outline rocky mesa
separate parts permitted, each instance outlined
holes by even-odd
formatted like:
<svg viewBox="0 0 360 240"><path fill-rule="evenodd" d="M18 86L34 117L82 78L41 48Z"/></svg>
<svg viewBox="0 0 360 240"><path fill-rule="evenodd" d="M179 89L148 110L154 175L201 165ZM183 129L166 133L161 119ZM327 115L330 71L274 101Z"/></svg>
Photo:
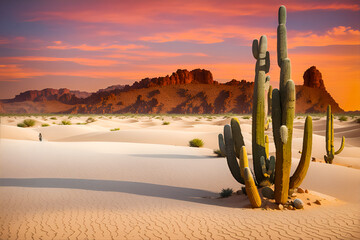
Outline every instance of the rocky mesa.
<svg viewBox="0 0 360 240"><path fill-rule="evenodd" d="M91 94L79 96L79 91L72 91L68 89L46 89L39 91L27 91L18 95L13 99L2 101L2 112L9 113L69 113L73 114L80 113L88 114L121 113L153 113L208 114L231 113L246 114L252 111L253 82L248 82L244 80L239 81L234 79L226 83L219 83L214 80L211 72L204 69L195 69L191 71L179 69L170 75L163 77L145 78L130 85L114 85ZM305 71L303 85L296 85L296 113L310 113L325 112L328 104L332 106L333 112L344 112L326 90L320 71L314 65Z"/></svg>

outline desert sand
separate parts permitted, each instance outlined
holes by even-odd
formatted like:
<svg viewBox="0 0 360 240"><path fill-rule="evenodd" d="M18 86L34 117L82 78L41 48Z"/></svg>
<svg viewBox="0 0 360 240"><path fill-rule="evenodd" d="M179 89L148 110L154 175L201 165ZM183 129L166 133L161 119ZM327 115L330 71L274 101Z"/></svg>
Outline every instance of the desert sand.
<svg viewBox="0 0 360 240"><path fill-rule="evenodd" d="M1 117L0 134L0 239L301 239L360 239L360 125L350 118L346 123L335 120L335 149L339 147L342 135L346 138L344 151L336 156L332 165L321 162L325 153L325 117L314 117L313 148L312 156L316 161L311 162L308 173L301 187L310 190L308 194L296 194L305 202L305 210L276 210L273 204L264 205L259 209L252 209L246 195L234 195L229 198L219 198L219 192L224 188L241 189L241 185L236 182L231 175L224 158L217 158L213 150L218 149L217 136L230 121L228 116L90 116L97 120L82 126L89 116L64 116L53 119L49 116L13 116ZM298 117L294 123L293 156L293 172L297 165L302 145L304 117ZM249 156L251 163L251 119L238 115ZM201 138L205 143L203 148L188 148L188 141L194 138ZM36 120L35 127L19 128L17 124L28 118ZM59 125L62 120L69 120L73 125ZM270 136L270 154L274 152L273 140ZM44 141L39 142L38 135L41 131ZM314 204L319 199L322 205ZM271 128L267 133L272 137ZM118 132L109 130L119 128ZM42 127L46 122L50 126ZM169 121L169 125L162 124Z"/></svg>

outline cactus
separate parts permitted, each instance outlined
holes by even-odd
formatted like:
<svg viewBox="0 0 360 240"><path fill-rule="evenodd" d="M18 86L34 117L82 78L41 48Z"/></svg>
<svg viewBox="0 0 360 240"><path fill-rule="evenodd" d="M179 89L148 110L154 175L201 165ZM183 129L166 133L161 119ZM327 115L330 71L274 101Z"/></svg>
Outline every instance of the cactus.
<svg viewBox="0 0 360 240"><path fill-rule="evenodd" d="M240 183L245 184L249 199L253 207L259 207L261 204L261 200L257 191L255 184L261 187L270 185L275 182L275 202L284 204L287 202L289 189L293 189L299 186L303 180L309 167L312 147L312 119L308 116L305 122L303 141L303 147L299 164L293 176L290 179L291 159L291 149L293 129L293 122L295 114L295 87L294 83L291 79L291 68L290 59L287 58L286 17L286 10L284 6L279 7L279 20L277 49L278 57L278 64L281 68L280 75L280 88L271 90L271 97L267 96L271 101L272 124L274 141L276 149L276 158L273 156L269 157L269 137L264 135L265 111L266 106L265 95L266 86L267 82L265 76L270 67L269 54L266 50L267 46L267 40L265 35L260 38L260 45L257 40L253 40L252 51L256 61L252 121L252 146L254 170L256 179L252 178L250 169L247 166L247 158L243 140L239 123L236 119L232 119L231 124L224 127L225 145L227 159L230 170L235 179ZM237 161L236 157L240 158L240 167Z"/></svg>
<svg viewBox="0 0 360 240"><path fill-rule="evenodd" d="M261 199L255 184L254 180L248 167L244 168L244 175L246 192L251 204L253 208L256 208L261 207Z"/></svg>
<svg viewBox="0 0 360 240"><path fill-rule="evenodd" d="M295 87L294 83L291 79L291 65L290 60L287 56L286 17L286 8L282 5L279 9L279 25L277 31L277 46L278 64L281 68L280 75L280 89L274 89L272 92L272 118L274 139L276 150L275 183L275 202L285 204L288 198L289 188L293 188L300 185L306 174L310 160L312 144L312 122L311 117L307 117L304 132L304 144L300 163L297 170L290 180L291 158L291 150L293 127L293 122L295 114Z"/></svg>
<svg viewBox="0 0 360 240"><path fill-rule="evenodd" d="M268 114L271 114L272 108L272 93L273 89L271 85L269 86L268 95Z"/></svg>
<svg viewBox="0 0 360 240"><path fill-rule="evenodd" d="M232 130L230 125L225 125L224 129L225 149L227 163L231 173L236 180L237 181L242 184L245 184L244 180L241 175L240 172L240 167L237 160L235 150L234 142L232 134Z"/></svg>
<svg viewBox="0 0 360 240"><path fill-rule="evenodd" d="M246 192L250 202L253 208L257 208L261 206L261 199L256 186L253 176L249 167L248 166L248 160L245 146L242 146L241 150L240 151L240 171L242 176L243 176L245 184Z"/></svg>
<svg viewBox="0 0 360 240"><path fill-rule="evenodd" d="M265 96L266 89L269 85L269 78L264 75L269 71L270 65L269 53L267 50L267 38L264 34L263 37L262 35L259 42L256 38L253 42L252 47L252 51L253 55L256 60L255 73L255 79L253 99L252 126L252 141L253 163L256 180L260 186L266 186L271 184L270 178L263 174L262 168L267 167L261 164L260 158L263 157L267 160L266 156L265 135L265 123L267 108L266 104L267 102Z"/></svg>
<svg viewBox="0 0 360 240"><path fill-rule="evenodd" d="M220 151L223 156L226 156L225 146L224 139L222 134L220 134L218 135L218 139L219 149Z"/></svg>
<svg viewBox="0 0 360 240"><path fill-rule="evenodd" d="M333 121L334 117L332 113L331 112L331 107L332 106L328 105L327 110L326 130L326 155L324 155L324 159L326 163L332 164L333 160L335 155L339 154L343 149L344 148L345 138L343 135L342 140L342 141L339 149L335 152L334 147L334 134Z"/></svg>

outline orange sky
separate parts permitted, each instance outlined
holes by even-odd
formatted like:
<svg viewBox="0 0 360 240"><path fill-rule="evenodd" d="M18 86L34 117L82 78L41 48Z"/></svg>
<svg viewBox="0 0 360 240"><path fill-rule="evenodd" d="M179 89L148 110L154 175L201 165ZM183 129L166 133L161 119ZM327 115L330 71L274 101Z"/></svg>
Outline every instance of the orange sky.
<svg viewBox="0 0 360 240"><path fill-rule="evenodd" d="M34 0L35 1L0 1L0 98L11 98L23 91L31 89L56 88L64 87L78 90L93 91L115 84L128 84L146 77L155 77L170 74L180 68L191 70L195 68L203 68L212 71L215 81L224 82L233 79L253 81L255 61L251 53L251 40L267 34L271 59L270 77L272 85L277 88L279 76L279 69L276 63L276 43L277 9L283 2L279 1L224 1L217 0L169 1L158 0L154 1L137 0L133 1L56 1ZM297 84L303 84L302 76L305 70L314 65L321 71L327 90L344 110L360 110L360 1L308 1L287 1L288 20L287 24L289 56L292 62L292 77Z"/></svg>

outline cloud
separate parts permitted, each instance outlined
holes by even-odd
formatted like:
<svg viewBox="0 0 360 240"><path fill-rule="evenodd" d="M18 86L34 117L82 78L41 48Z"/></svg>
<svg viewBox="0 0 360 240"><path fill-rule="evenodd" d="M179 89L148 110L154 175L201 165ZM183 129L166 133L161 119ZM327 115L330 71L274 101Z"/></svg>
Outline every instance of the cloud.
<svg viewBox="0 0 360 240"><path fill-rule="evenodd" d="M78 49L84 51L96 51L111 50L109 49L116 50L123 50L138 49L142 49L147 48L146 46L142 45L130 44L126 45L110 44L112 45L103 44L96 46L92 46L85 44L75 46L71 45L61 45L62 42L60 41L56 41L56 45L52 46L47 46L48 49L66 50L69 49Z"/></svg>
<svg viewBox="0 0 360 240"><path fill-rule="evenodd" d="M252 40L259 37L259 32L263 33L269 37L276 36L276 32L272 31L266 28L249 28L241 26L225 26L220 28L215 26L211 28L201 28L186 30L187 31L157 33L151 36L140 37L140 40L145 41L161 43L168 42L178 41L189 42L193 42L202 44L206 44L219 43L224 42L228 38L239 38L245 40ZM251 41L249 44L251 45Z"/></svg>
<svg viewBox="0 0 360 240"><path fill-rule="evenodd" d="M103 67L106 66L110 66L118 64L124 64L124 62L115 61L115 60L102 59L82 58L64 58L52 57L32 56L22 56L18 57L7 57L1 58L6 60L25 61L35 61L54 62L58 61L73 62L81 65L90 66L99 66Z"/></svg>
<svg viewBox="0 0 360 240"><path fill-rule="evenodd" d="M70 7L60 6L58 11L40 11L28 13L27 21L46 21L63 20L92 23L108 23L127 24L144 25L164 23L173 23L177 21L175 17L182 16L191 17L198 16L225 17L232 16L246 16L255 15L268 16L272 15L271 10L276 9L283 1L276 0L259 3L252 1L230 0L226 1L220 0L208 0L186 1L176 0L168 1L160 0L150 1L144 0L142 1L106 1L106 4L102 3L79 1ZM356 3L347 1L336 2L322 1L313 1L309 0L297 1L287 1L286 6L289 12L321 10L330 11L342 10L355 11L360 11L360 5Z"/></svg>
<svg viewBox="0 0 360 240"><path fill-rule="evenodd" d="M307 33L299 32L294 32L289 34L289 48L293 48L301 46L319 46L342 45L360 45L360 31L352 28L352 27L339 26L331 29L327 31L323 34L318 34L311 32L305 32Z"/></svg>

